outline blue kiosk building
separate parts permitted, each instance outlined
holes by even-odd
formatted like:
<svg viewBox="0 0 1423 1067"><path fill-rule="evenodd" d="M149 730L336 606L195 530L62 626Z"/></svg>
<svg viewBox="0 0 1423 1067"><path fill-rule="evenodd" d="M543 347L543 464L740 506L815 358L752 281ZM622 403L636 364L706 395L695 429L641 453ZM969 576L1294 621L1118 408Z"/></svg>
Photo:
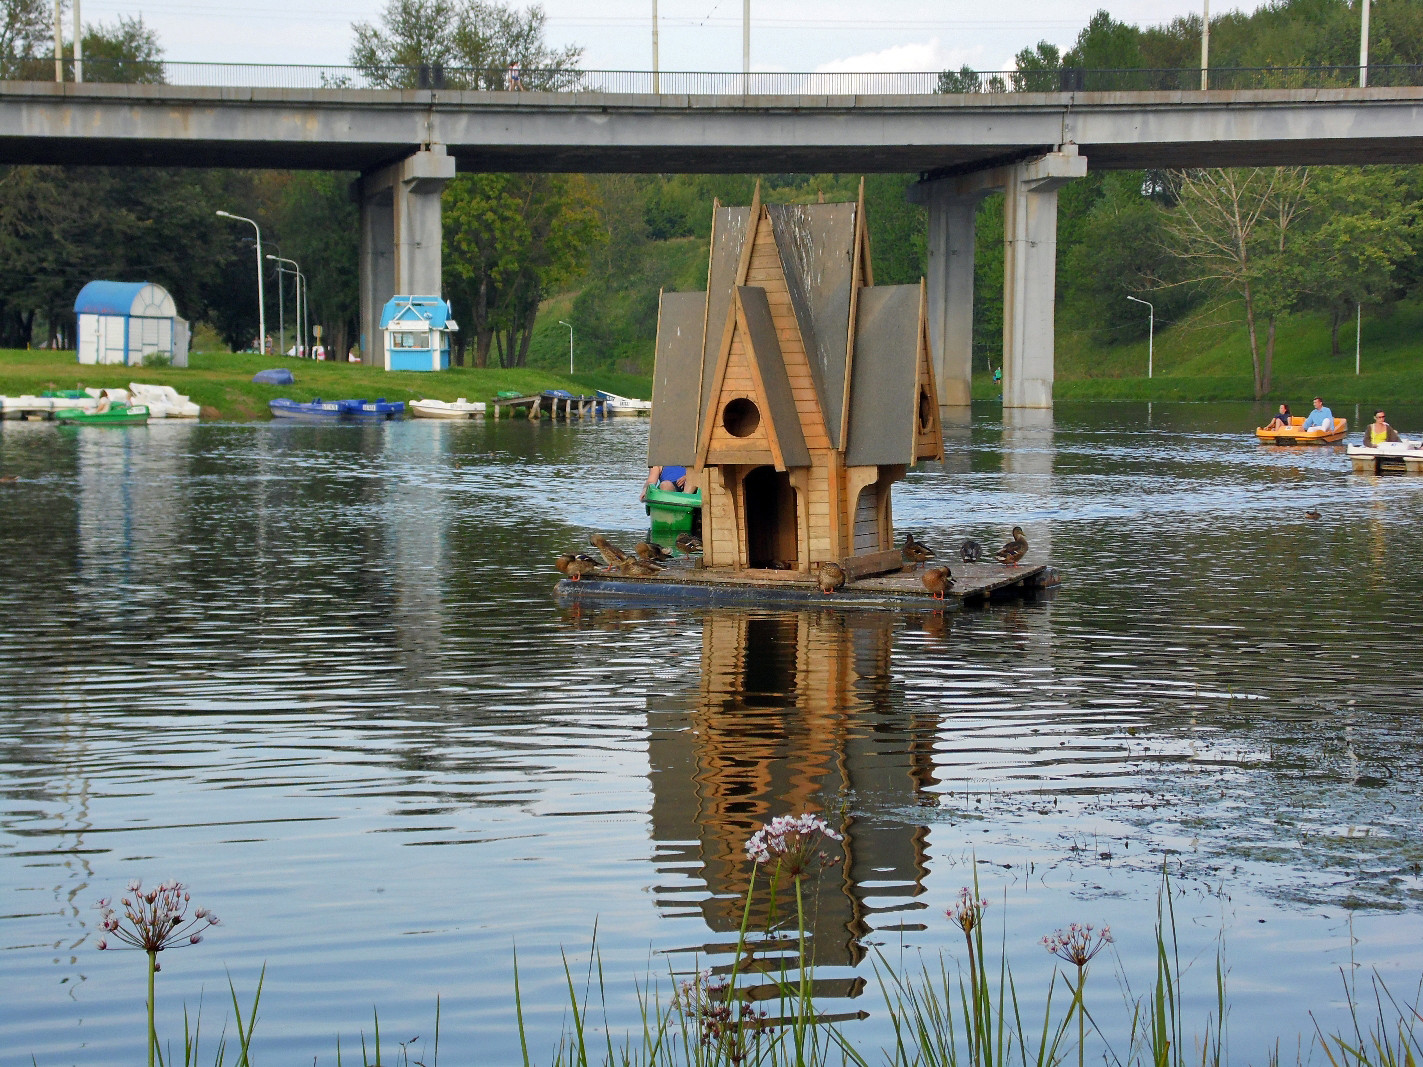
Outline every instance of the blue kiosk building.
<svg viewBox="0 0 1423 1067"><path fill-rule="evenodd" d="M458 330L449 303L437 295L396 295L384 305L379 325L384 334L385 370L437 371L450 367L450 335Z"/></svg>

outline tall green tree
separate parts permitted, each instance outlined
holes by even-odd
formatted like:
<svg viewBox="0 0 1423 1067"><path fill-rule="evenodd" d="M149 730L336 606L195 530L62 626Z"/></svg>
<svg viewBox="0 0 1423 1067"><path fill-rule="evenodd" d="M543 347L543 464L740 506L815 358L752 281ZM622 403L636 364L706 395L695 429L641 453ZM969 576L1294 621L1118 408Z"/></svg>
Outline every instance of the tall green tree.
<svg viewBox="0 0 1423 1067"><path fill-rule="evenodd" d="M45 77L41 57L48 46L52 57L54 5L49 0L0 0L0 79ZM48 77L54 76L51 66Z"/></svg>
<svg viewBox="0 0 1423 1067"><path fill-rule="evenodd" d="M418 84L419 68L440 65L445 85L450 88L493 90L506 89L510 63L519 64L521 88L533 90L555 90L575 87L582 78L579 70L582 48L575 46L553 47L545 42L546 15L538 4L521 9L488 0L388 0L377 23L354 23L351 62L376 86L408 88Z"/></svg>

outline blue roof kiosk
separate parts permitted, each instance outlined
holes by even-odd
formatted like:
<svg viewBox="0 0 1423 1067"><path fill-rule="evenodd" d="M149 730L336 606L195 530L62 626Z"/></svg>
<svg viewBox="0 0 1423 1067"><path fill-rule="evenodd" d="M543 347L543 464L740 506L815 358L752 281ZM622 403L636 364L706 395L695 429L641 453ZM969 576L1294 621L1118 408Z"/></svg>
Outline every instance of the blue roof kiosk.
<svg viewBox="0 0 1423 1067"><path fill-rule="evenodd" d="M438 296L398 295L387 302L382 312L380 326L384 334L385 369L427 371L448 369L450 365L450 334L458 330L449 304Z"/></svg>
<svg viewBox="0 0 1423 1067"><path fill-rule="evenodd" d="M148 356L167 357L174 366L187 367L190 332L188 322L178 316L173 298L162 286L147 282L128 283L97 280L88 283L79 292L74 307L77 318L77 357L80 364L112 364L141 365Z"/></svg>

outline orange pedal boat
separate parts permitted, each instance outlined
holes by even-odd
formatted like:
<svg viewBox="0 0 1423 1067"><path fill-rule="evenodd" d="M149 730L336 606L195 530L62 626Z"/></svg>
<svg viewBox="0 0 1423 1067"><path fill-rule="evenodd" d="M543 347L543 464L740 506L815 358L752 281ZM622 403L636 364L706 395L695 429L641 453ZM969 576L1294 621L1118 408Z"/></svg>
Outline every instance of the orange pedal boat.
<svg viewBox="0 0 1423 1067"><path fill-rule="evenodd" d="M1335 444L1342 442L1348 431L1348 419L1335 417L1333 430L1327 432L1320 428L1313 428L1307 431L1303 429L1305 419L1301 417L1291 417L1289 428L1268 429L1260 428L1255 430L1255 435L1260 442L1284 445L1302 445Z"/></svg>

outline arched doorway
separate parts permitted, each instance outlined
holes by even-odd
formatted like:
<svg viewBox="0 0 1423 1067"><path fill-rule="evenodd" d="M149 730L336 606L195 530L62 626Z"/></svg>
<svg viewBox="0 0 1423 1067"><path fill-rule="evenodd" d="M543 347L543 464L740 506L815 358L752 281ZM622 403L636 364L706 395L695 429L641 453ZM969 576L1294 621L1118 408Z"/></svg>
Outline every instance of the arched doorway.
<svg viewBox="0 0 1423 1067"><path fill-rule="evenodd" d="M798 569L798 538L796 496L787 472L779 472L769 466L760 466L747 473L743 481L747 537L747 564L753 568Z"/></svg>

